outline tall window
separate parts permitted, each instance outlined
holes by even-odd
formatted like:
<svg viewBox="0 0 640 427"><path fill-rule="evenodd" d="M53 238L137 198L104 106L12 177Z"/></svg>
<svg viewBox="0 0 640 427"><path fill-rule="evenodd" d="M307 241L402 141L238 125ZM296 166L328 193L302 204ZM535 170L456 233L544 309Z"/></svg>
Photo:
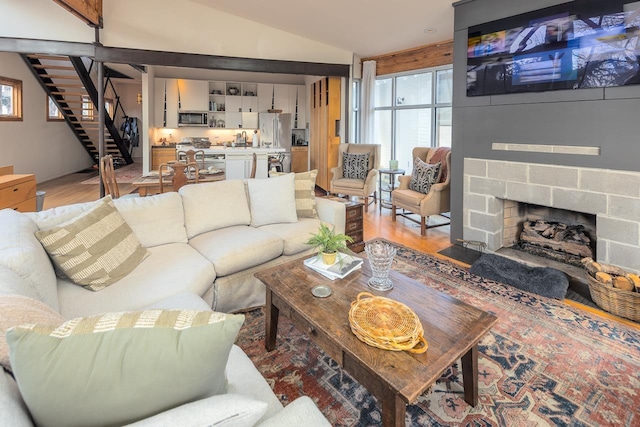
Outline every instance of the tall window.
<svg viewBox="0 0 640 427"><path fill-rule="evenodd" d="M381 144L381 167L388 167L389 159L397 159L401 168L406 170L407 174L412 173L412 149L417 146L451 146L452 84L452 67L448 66L389 76L380 77L376 80L375 93L375 133L376 143Z"/></svg>
<svg viewBox="0 0 640 427"><path fill-rule="evenodd" d="M22 121L22 81L3 77L0 77L0 121Z"/></svg>
<svg viewBox="0 0 640 427"><path fill-rule="evenodd" d="M88 121L92 121L94 118L94 105L89 96L87 95L83 95L82 98L82 120Z"/></svg>

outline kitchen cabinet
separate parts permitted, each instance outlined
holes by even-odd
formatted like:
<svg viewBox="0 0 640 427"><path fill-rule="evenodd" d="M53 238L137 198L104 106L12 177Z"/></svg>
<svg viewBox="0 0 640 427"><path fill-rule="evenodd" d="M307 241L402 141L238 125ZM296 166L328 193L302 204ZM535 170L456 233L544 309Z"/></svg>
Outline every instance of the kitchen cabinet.
<svg viewBox="0 0 640 427"><path fill-rule="evenodd" d="M175 146L152 146L152 153L151 160L152 158L152 163L151 170L158 170L160 165L167 162L176 160L176 150Z"/></svg>
<svg viewBox="0 0 640 427"><path fill-rule="evenodd" d="M174 128L178 128L178 83L177 79L157 78L154 81L154 96L155 100L154 111L154 122L156 127Z"/></svg>
<svg viewBox="0 0 640 427"><path fill-rule="evenodd" d="M36 180L34 174L9 174L0 176L0 209L9 208L21 212L32 212L36 210Z"/></svg>
<svg viewBox="0 0 640 427"><path fill-rule="evenodd" d="M280 109L284 113L291 112L290 105L290 87L293 85L281 84L258 84L257 92L258 94L258 112L266 112L271 109Z"/></svg>
<svg viewBox="0 0 640 427"><path fill-rule="evenodd" d="M180 111L209 111L209 82L202 80L192 80L178 79L178 106Z"/></svg>
<svg viewBox="0 0 640 427"><path fill-rule="evenodd" d="M305 172L309 170L308 163L308 146L291 146L291 172Z"/></svg>
<svg viewBox="0 0 640 427"><path fill-rule="evenodd" d="M227 152L225 170L227 179L243 179L250 178L253 161L253 150L243 151L239 152ZM266 152L257 153L256 166L256 178L267 178L268 166L268 156Z"/></svg>
<svg viewBox="0 0 640 427"><path fill-rule="evenodd" d="M338 131L341 114L341 77L328 77L314 82L311 89L310 142L310 168L319 170L316 180L316 185L328 192L331 176L330 169L338 165L338 146L341 142Z"/></svg>

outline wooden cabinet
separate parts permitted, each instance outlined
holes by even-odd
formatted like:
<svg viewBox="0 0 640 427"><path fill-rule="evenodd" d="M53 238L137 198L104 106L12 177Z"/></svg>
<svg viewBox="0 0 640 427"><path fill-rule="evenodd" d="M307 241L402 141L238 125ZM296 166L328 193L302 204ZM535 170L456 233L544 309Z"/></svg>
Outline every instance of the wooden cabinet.
<svg viewBox="0 0 640 427"><path fill-rule="evenodd" d="M9 174L0 176L0 209L8 208L23 212L31 212L36 210L36 180L34 174Z"/></svg>
<svg viewBox="0 0 640 427"><path fill-rule="evenodd" d="M341 114L341 77L327 77L312 84L310 106L311 110L310 129L310 168L319 170L316 183L320 188L328 191L331 178L330 169L338 165L338 146L341 140L338 132Z"/></svg>
<svg viewBox="0 0 640 427"><path fill-rule="evenodd" d="M354 241L347 246L354 252L360 252L364 250L363 219L363 214L364 204L360 202L333 196L329 196L328 198L345 204L345 234L353 239Z"/></svg>
<svg viewBox="0 0 640 427"><path fill-rule="evenodd" d="M167 162L176 160L176 148L173 146L168 147L164 146L152 146L152 163L151 170L158 170L160 165Z"/></svg>
<svg viewBox="0 0 640 427"><path fill-rule="evenodd" d="M308 165L308 146L291 146L291 172L305 172L309 170Z"/></svg>

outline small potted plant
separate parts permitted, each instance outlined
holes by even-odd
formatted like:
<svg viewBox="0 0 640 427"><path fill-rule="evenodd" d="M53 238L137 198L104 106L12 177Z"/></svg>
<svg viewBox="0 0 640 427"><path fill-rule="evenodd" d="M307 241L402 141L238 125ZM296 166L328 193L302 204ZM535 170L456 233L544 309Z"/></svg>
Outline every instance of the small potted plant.
<svg viewBox="0 0 640 427"><path fill-rule="evenodd" d="M352 238L344 234L339 234L335 233L334 228L330 229L327 225L321 223L318 233L312 235L306 243L319 250L319 254L322 258L323 263L328 265L335 264L337 253L347 250L347 243L353 242Z"/></svg>

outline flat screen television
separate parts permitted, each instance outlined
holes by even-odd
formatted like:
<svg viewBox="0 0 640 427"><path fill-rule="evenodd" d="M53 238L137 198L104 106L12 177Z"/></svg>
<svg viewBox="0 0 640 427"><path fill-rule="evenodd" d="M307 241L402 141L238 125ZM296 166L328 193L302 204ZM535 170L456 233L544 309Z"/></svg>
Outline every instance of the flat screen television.
<svg viewBox="0 0 640 427"><path fill-rule="evenodd" d="M467 72L467 96L479 96L527 92L620 86L640 84L640 1L608 0L576 0L567 3L471 27L468 31Z"/></svg>

